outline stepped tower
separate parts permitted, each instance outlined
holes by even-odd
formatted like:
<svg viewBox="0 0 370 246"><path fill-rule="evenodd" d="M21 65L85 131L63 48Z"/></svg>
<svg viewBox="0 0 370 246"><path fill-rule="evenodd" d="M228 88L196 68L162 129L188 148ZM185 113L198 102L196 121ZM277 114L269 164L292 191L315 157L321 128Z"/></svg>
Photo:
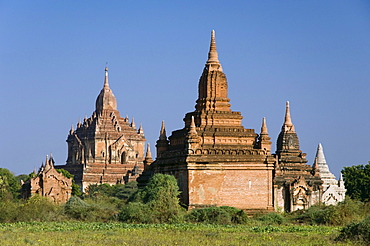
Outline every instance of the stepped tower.
<svg viewBox="0 0 370 246"><path fill-rule="evenodd" d="M198 89L198 99L196 100L195 111L187 113L184 118L184 128L175 131L167 138L163 123L157 143L157 159L146 169L146 173L156 173L173 174L177 179L181 192L181 201L190 208L197 208L207 206L233 206L241 209L256 210L273 210L273 171L275 159L270 153L271 145L267 130L266 121L263 120L260 137L253 129L247 129L242 126L242 117L240 112L231 111L228 95L228 83L218 58L214 31L212 31L209 54L199 82ZM139 183L145 182L144 178L138 178Z"/></svg>
<svg viewBox="0 0 370 246"><path fill-rule="evenodd" d="M289 102L287 102L286 107L285 120L280 133L278 137L276 153L277 161L275 169L274 188L275 199L274 203L276 208L280 208L287 212L307 208L313 204L321 202L322 186L321 187L322 181L318 173L318 168L316 164L314 167L307 165L306 154L300 150L299 141L296 131L291 119Z"/></svg>
<svg viewBox="0 0 370 246"><path fill-rule="evenodd" d="M107 183L112 184L122 183L135 180L142 171L144 167L144 149L145 141L144 132L142 126L137 129L133 117L130 123L128 117L122 118L117 108L117 102L108 82L108 68L105 68L105 74L104 85L96 100L95 110L90 118L85 118L82 124L79 120L76 130L72 127L67 138L68 148L68 156L66 165L55 167L65 169L74 175L75 180L84 190L91 184Z"/></svg>
<svg viewBox="0 0 370 246"><path fill-rule="evenodd" d="M327 164L322 145L319 143L316 154L315 163L318 167L319 175L323 181L323 187L322 202L327 205L335 205L339 202L344 201L345 197L345 193L346 191L343 180L341 175L339 180L336 180L336 177L330 172L328 164Z"/></svg>

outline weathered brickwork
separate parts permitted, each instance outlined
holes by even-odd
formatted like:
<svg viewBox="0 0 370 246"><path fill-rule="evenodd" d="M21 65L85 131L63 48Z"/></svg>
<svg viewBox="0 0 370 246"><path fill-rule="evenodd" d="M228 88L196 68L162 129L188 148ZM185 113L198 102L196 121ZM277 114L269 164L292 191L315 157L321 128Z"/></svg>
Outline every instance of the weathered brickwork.
<svg viewBox="0 0 370 246"><path fill-rule="evenodd" d="M254 129L246 129L241 125L242 117L240 113L231 110L228 95L228 83L218 58L214 33L213 31L207 61L199 81L198 90L198 98L196 102L195 111L187 113L184 119L184 128L175 131L167 138L165 128L163 123L157 143L157 158L151 165L147 165L143 174L138 180L141 187L145 185L151 175L158 173L173 174L177 179L181 192L181 201L190 208L209 206L231 206L251 211L292 211L306 208L322 201L323 186L317 166L307 165L306 155L300 150L298 137L291 120L289 104L287 102L285 120L277 141L277 149L276 154L271 154L271 143L264 117L260 134L255 133Z"/></svg>
<svg viewBox="0 0 370 246"><path fill-rule="evenodd" d="M171 136L167 139L163 123L157 146L157 159L145 171L143 176L137 180L143 184L150 175L146 174L158 172L173 175L177 178L182 195L182 202L190 208L209 206L231 206L248 210L273 210L273 191L272 186L275 157L270 152L271 148L265 120L262 127L260 136L251 129L245 129L241 123L243 118L240 113L231 110L228 95L228 87L226 76L218 59L214 34L213 32L207 61L199 82L198 93L198 99L195 106L196 110L185 115L184 121L185 125L183 129L172 132Z"/></svg>
<svg viewBox="0 0 370 246"><path fill-rule="evenodd" d="M96 108L91 117L84 119L83 123L79 122L75 131L72 126L67 139L68 147L68 157L66 165L55 167L65 169L75 176L75 180L84 190L91 184L109 183L108 184L126 183L130 181L135 180L144 168L144 149L145 141L144 132L142 126L137 129L133 118L130 123L128 118L122 118L117 108L117 104L116 99L108 84L108 69L106 68L105 75L104 86L96 100Z"/></svg>
<svg viewBox="0 0 370 246"><path fill-rule="evenodd" d="M66 203L71 196L72 192L72 178L67 178L62 174L57 172L54 167L54 162L51 156L50 159L46 158L45 164L42 165L38 173L35 173L36 176L25 182L22 186L22 194L23 198L27 198L35 194L43 196L48 197L52 200L57 203Z"/></svg>

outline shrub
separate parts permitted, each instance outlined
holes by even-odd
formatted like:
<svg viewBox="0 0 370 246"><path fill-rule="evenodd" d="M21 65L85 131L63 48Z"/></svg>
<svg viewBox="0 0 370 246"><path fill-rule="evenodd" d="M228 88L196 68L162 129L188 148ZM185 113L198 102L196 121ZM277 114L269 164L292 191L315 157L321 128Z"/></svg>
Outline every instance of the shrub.
<svg viewBox="0 0 370 246"><path fill-rule="evenodd" d="M0 203L0 223L7 223L16 222L18 218L20 203L17 201L13 201L9 199L2 199Z"/></svg>
<svg viewBox="0 0 370 246"><path fill-rule="evenodd" d="M20 205L18 214L17 221L57 221L63 219L63 211L62 206L56 204L49 198L38 195L34 195L25 202L25 203Z"/></svg>
<svg viewBox="0 0 370 246"><path fill-rule="evenodd" d="M285 222L285 218L280 214L276 213L268 213L258 218L259 220L264 222L268 224L269 225L273 225L277 224L279 225Z"/></svg>
<svg viewBox="0 0 370 246"><path fill-rule="evenodd" d="M83 221L86 217L87 218L90 207L90 205L85 202L78 197L74 196L73 195L65 205L64 210L65 208L65 213L73 218L78 219L82 219Z"/></svg>
<svg viewBox="0 0 370 246"><path fill-rule="evenodd" d="M363 242L364 246L366 243L366 245L370 244L370 216L366 217L363 221L355 223L352 223L348 225L341 230L340 234L337 239L341 241L346 240L353 240Z"/></svg>
<svg viewBox="0 0 370 246"><path fill-rule="evenodd" d="M247 214L243 211L233 207L223 206L221 207L210 207L199 209L193 209L190 213L186 215L186 220L190 222L198 223L217 224L245 224L249 220Z"/></svg>
<svg viewBox="0 0 370 246"><path fill-rule="evenodd" d="M64 205L64 210L67 215L75 219L86 221L103 221L103 222L114 219L118 212L115 203L110 199L102 199L94 200L90 199L82 200L78 197L74 196Z"/></svg>
<svg viewBox="0 0 370 246"><path fill-rule="evenodd" d="M301 210L295 211L292 213L293 219L301 223L314 224L329 224L329 219L331 211L331 206L318 205L314 205L305 210Z"/></svg>
<svg viewBox="0 0 370 246"><path fill-rule="evenodd" d="M335 206L331 205L327 206L323 205L316 205L312 206L306 210L301 210L293 212L293 220L295 220L302 223L315 224L334 225L338 226L342 225L346 225L354 221L359 221L363 219L369 212L369 206L359 201L348 199L344 201L339 203Z"/></svg>
<svg viewBox="0 0 370 246"><path fill-rule="evenodd" d="M179 190L176 179L171 175L155 174L149 181L147 186L141 190L139 190L130 197L125 208L121 210L119 217L121 220L126 221L125 219L132 218L128 221L138 223L144 223L140 220L141 216L136 216L136 212L140 214L141 209L146 208L147 218L143 219L152 223L168 223L181 222L185 210L179 205ZM134 221L134 218L138 218L138 221Z"/></svg>
<svg viewBox="0 0 370 246"><path fill-rule="evenodd" d="M84 197L89 198L110 197L114 197L118 198L122 200L127 200L133 193L137 191L137 182L135 181L131 181L125 185L123 184L110 185L108 184L91 184L87 189L87 191Z"/></svg>
<svg viewBox="0 0 370 246"><path fill-rule="evenodd" d="M154 219L152 215L149 211L149 209L147 205L143 203L139 202L132 202L123 207L118 216L118 219L127 223L153 223Z"/></svg>

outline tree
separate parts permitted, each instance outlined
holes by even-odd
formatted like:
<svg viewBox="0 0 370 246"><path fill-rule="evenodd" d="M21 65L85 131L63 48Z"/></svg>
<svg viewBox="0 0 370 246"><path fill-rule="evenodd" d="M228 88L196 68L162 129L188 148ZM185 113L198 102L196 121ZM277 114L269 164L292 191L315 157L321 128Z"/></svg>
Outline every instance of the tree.
<svg viewBox="0 0 370 246"><path fill-rule="evenodd" d="M8 198L15 198L19 197L20 193L20 182L18 182L14 174L9 171L8 169L4 168L0 168L0 197L3 198L7 197Z"/></svg>
<svg viewBox="0 0 370 246"><path fill-rule="evenodd" d="M183 215L184 209L179 204L179 200L178 195L180 194L176 179L171 175L160 174L158 173L153 176L149 181L147 186L141 190L138 191L129 198L128 203L122 210L120 214L120 219L127 222L146 223L166 223L177 222L181 220Z"/></svg>
<svg viewBox="0 0 370 246"><path fill-rule="evenodd" d="M114 197L118 198L122 200L127 200L133 193L137 191L137 183L136 181L132 181L126 184L117 184L113 185L105 184L92 184L87 187L87 191L86 192L85 197L89 198L108 197Z"/></svg>
<svg viewBox="0 0 370 246"><path fill-rule="evenodd" d="M364 165L356 165L349 167L345 167L342 171L343 177L347 191L346 193L350 198L355 199L362 201L366 201L370 200L370 161L368 164Z"/></svg>

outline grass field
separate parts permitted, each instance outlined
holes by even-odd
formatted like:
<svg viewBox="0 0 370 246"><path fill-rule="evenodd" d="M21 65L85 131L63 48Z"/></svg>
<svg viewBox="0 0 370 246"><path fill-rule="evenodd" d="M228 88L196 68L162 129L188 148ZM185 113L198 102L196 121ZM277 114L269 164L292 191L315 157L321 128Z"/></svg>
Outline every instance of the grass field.
<svg viewBox="0 0 370 246"><path fill-rule="evenodd" d="M350 245L350 242L334 242L335 237L339 234L340 227L320 226L284 225L278 226L250 226L242 225L234 226L183 224L172 225L164 224L144 224L104 223L62 222L28 222L11 223L0 224L0 245L106 245L210 245L214 246L219 245L306 245Z"/></svg>

